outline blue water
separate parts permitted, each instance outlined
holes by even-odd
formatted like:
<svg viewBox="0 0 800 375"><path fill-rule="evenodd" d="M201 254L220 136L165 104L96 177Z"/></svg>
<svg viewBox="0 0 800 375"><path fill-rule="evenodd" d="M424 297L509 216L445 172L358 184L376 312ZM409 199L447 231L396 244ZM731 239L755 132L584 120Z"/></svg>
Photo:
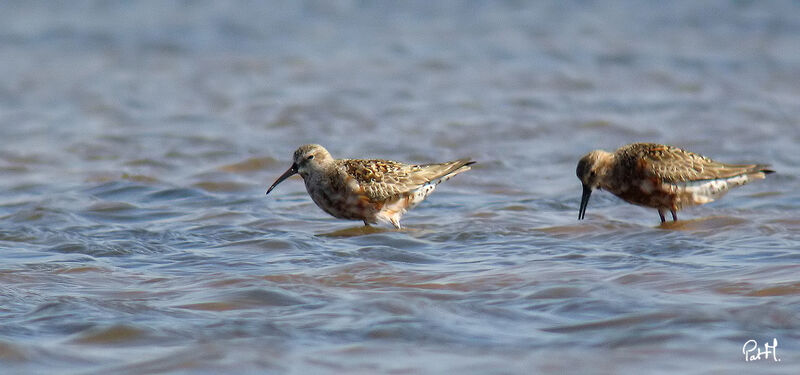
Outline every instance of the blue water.
<svg viewBox="0 0 800 375"><path fill-rule="evenodd" d="M519 374L540 373L661 374L800 373L800 157L800 4L796 2L711 1L567 2L348 1L48 2L11 1L0 4L0 373L121 374L289 373L294 374ZM593 195L584 221L576 221L581 188L574 169L579 158L592 149L614 149L637 140L673 144L725 162L768 162L778 173L738 189L717 202L681 211L679 223L660 226L656 211L630 205L600 190ZM337 158L379 157L421 164L470 157L478 161L473 170L453 178L402 219L406 230L372 229L330 217L313 205L298 177L288 179L267 197L264 190L289 166L296 146L320 142ZM775 338L778 358L746 363L742 347L751 338L761 346Z"/></svg>

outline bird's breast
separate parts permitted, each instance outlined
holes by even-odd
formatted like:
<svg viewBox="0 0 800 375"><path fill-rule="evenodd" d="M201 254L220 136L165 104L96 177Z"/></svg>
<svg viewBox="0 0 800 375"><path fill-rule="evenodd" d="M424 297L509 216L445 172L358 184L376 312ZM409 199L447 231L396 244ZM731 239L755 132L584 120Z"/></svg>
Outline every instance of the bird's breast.
<svg viewBox="0 0 800 375"><path fill-rule="evenodd" d="M668 208L673 207L675 200L675 192L672 188L665 187L663 183L655 177L649 178L633 179L604 185L605 190L610 192L622 199L630 203L655 208Z"/></svg>
<svg viewBox="0 0 800 375"><path fill-rule="evenodd" d="M378 209L366 196L363 191L355 190L344 181L342 184L336 184L323 181L317 181L314 183L307 183L306 186L308 192L315 204L328 214L338 218L357 220L369 219Z"/></svg>

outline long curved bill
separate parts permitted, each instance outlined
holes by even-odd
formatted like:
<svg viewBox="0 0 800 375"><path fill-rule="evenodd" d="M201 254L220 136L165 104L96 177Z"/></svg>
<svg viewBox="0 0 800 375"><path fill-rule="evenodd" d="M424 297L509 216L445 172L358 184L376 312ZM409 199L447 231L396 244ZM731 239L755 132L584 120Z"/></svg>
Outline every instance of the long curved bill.
<svg viewBox="0 0 800 375"><path fill-rule="evenodd" d="M586 208L588 204L588 202L592 193L592 191L591 187L587 185L583 185L583 190L579 211L578 220L580 220L584 219L585 215Z"/></svg>
<svg viewBox="0 0 800 375"><path fill-rule="evenodd" d="M294 163L290 168L279 177L278 178L268 189L266 193L267 195L280 183L286 179L298 173L297 168L297 167Z"/></svg>

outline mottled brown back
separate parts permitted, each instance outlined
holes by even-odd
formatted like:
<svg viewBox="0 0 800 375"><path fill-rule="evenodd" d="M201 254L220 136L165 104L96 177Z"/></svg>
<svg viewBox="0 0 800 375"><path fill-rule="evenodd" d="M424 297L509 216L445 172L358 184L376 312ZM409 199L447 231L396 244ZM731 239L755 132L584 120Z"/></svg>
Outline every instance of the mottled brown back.
<svg viewBox="0 0 800 375"><path fill-rule="evenodd" d="M460 170L464 167L474 163L465 158L454 161L436 164L410 165L388 160L379 160L343 159L337 161L348 175L354 179L363 188L365 196L372 202L381 202L413 192L427 183L452 173L459 173L468 169Z"/></svg>
<svg viewBox="0 0 800 375"><path fill-rule="evenodd" d="M666 183L673 183L715 179L721 179L760 172L771 173L764 165L754 164L744 165L720 163L706 157L672 146L649 143L636 143L619 148L616 152L616 157L620 167L644 175L654 176Z"/></svg>

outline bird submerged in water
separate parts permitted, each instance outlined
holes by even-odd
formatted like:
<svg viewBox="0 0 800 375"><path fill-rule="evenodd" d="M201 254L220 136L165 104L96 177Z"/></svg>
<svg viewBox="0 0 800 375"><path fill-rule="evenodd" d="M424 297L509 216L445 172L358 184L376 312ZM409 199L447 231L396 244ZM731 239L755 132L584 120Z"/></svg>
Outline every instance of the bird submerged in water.
<svg viewBox="0 0 800 375"><path fill-rule="evenodd" d="M630 203L657 209L662 223L665 222L664 212L670 210L673 220L677 222L677 211L686 206L705 204L723 196L730 188L743 185L753 180L764 179L766 174L775 172L763 164L749 164L745 165L720 163L703 156L672 146L649 143L635 143L621 147L612 153L601 150L592 151L581 158L577 166L576 174L583 184L583 192L579 210L578 220L584 219L587 205L593 189L603 189Z"/></svg>
<svg viewBox="0 0 800 375"><path fill-rule="evenodd" d="M460 173L467 171L474 162L468 159L463 159L437 164L412 165L393 161L376 159L334 159L324 147L314 144L307 144L299 147L294 153L292 166L270 186L265 194L269 194L280 182L297 173L303 178L307 191L317 206L327 213L337 218L352 220L362 220L365 225L387 222L400 229L400 219L405 212L421 202L434 191L437 185Z"/></svg>

